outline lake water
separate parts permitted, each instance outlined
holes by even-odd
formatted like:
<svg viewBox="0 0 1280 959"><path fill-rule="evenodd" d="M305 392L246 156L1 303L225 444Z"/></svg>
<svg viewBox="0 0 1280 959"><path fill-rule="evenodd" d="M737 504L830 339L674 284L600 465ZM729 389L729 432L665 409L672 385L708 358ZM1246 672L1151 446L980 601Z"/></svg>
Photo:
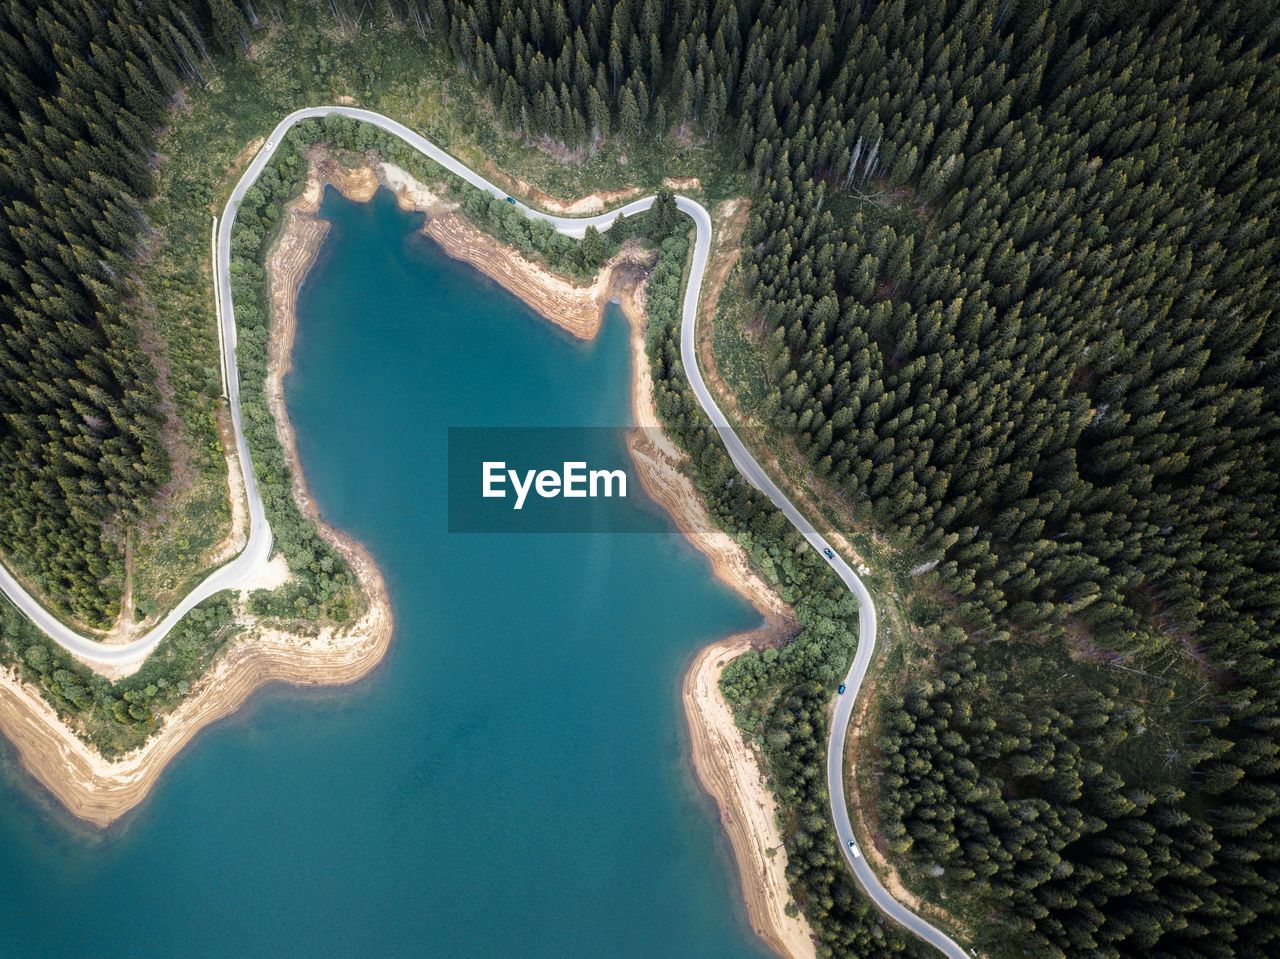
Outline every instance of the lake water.
<svg viewBox="0 0 1280 959"><path fill-rule="evenodd" d="M296 366L286 391L308 480L326 517L368 546L387 578L398 626L387 660L372 676L352 687L316 692L276 688L258 694L243 712L206 732L173 764L144 806L103 836L72 826L9 767L0 789L0 957L129 957L690 957L750 959L768 955L747 926L728 845L690 767L679 689L684 668L698 647L758 620L749 607L712 580L708 564L675 534L449 535L446 523L446 447L448 426L624 425L629 421L627 328L614 310L594 343L575 342L468 267L446 258L384 191L368 204L353 204L329 191L322 211L334 228L301 294Z"/></svg>

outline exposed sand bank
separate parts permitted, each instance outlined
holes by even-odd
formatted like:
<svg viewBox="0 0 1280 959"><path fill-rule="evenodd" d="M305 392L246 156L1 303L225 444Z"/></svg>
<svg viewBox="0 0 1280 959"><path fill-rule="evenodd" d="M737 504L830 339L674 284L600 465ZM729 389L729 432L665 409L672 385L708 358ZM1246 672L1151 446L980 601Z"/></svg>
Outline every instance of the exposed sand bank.
<svg viewBox="0 0 1280 959"><path fill-rule="evenodd" d="M235 711L261 686L274 682L307 685L347 683L365 675L383 656L392 628L384 593L371 602L365 615L356 625L340 631L324 630L318 637L301 637L255 627L237 639L145 745L119 759L108 760L72 732L32 686L20 683L7 671L0 678L0 730L14 743L23 766L75 816L100 827L109 825L144 799L167 765L200 730Z"/></svg>
<svg viewBox="0 0 1280 959"><path fill-rule="evenodd" d="M77 735L31 685L20 682L11 671L0 672L0 731L15 745L22 767L77 816L97 826L107 826L143 800L168 763L203 728L235 711L258 687L275 682L303 685L343 684L362 677L382 659L393 631L391 612L383 581L370 557L358 544L335 536L323 525L322 530L352 567L368 600L364 614L350 626L323 628L316 636L301 636L267 628L242 616L243 632L232 640L227 650L197 682L189 696L167 716L161 729L143 746L117 759L107 759ZM277 560L268 565L265 576L276 575L255 586L277 586L284 565Z"/></svg>
<svg viewBox="0 0 1280 959"><path fill-rule="evenodd" d="M719 680L727 664L756 644L753 635L732 638L706 647L695 659L684 681L683 700L691 734L693 760L699 779L716 800L739 867L749 915L755 932L781 955L795 959L817 957L811 929L802 915L787 915L787 904L792 900L785 879L786 855L777 823L775 803L755 755L734 724L732 713L719 690Z"/></svg>
<svg viewBox="0 0 1280 959"><path fill-rule="evenodd" d="M683 685L683 703L691 740L692 759L699 781L715 801L733 849L750 921L757 934L786 959L811 959L816 955L813 934L804 916L787 914L791 897L786 877L787 858L777 823L777 807L755 750L746 742L718 686L722 672L731 661L751 649L778 644L798 630L790 610L756 574L741 546L713 523L698 492L682 469L683 455L663 432L645 429L632 432L629 447L644 489L670 512L687 538L711 561L715 575L750 601L764 615L765 623L753 632L732 637L703 649L688 668ZM637 423L655 418L648 389L648 365L637 365L633 401L646 405L643 417L637 409ZM642 333L639 357L644 361Z"/></svg>
<svg viewBox="0 0 1280 959"><path fill-rule="evenodd" d="M653 254L634 245L627 245L604 265L592 283L577 285L521 257L513 248L498 246L493 238L457 215L444 211L428 220L423 230L451 256L469 263L517 296L547 319L575 335L587 339L594 337L600 328L606 303L620 297L623 288L646 276L654 258Z"/></svg>
<svg viewBox="0 0 1280 959"><path fill-rule="evenodd" d="M804 917L786 912L791 897L786 877L787 859L777 823L777 806L755 750L746 742L718 688L722 671L731 661L751 649L780 644L799 630L791 610L756 573L744 549L712 521L703 500L684 469L685 455L660 428L653 397L653 385L644 345L645 314L643 285L633 284L618 298L631 326L633 415L638 428L630 434L628 444L642 485L672 516L688 540L710 560L715 575L753 604L765 620L755 632L734 636L705 648L692 661L683 684L683 705L690 734L693 764L701 785L715 801L731 843L752 928L771 948L788 959L811 959L817 955L813 933ZM717 249L712 258L713 272L721 252Z"/></svg>

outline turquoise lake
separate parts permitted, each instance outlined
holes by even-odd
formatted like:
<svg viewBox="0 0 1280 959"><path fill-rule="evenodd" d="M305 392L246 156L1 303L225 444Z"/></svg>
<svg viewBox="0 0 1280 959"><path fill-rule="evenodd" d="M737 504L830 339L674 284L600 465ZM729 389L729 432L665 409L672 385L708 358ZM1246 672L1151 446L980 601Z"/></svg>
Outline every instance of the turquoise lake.
<svg viewBox="0 0 1280 959"><path fill-rule="evenodd" d="M329 191L322 210L333 229L300 295L295 367L286 391L307 479L326 519L367 545L387 579L397 624L386 662L360 684L332 690L267 689L233 718L208 730L174 762L144 805L104 835L76 826L17 772L7 748L0 797L0 957L54 959L163 957L417 957L758 959L769 955L748 926L726 837L693 775L679 693L685 667L700 646L759 621L750 607L713 580L708 563L675 533L556 535L448 534L445 490L447 429L459 426L622 426L630 422L628 330L615 309L594 342L575 342L470 268L446 257L384 191L367 204L352 204Z"/></svg>

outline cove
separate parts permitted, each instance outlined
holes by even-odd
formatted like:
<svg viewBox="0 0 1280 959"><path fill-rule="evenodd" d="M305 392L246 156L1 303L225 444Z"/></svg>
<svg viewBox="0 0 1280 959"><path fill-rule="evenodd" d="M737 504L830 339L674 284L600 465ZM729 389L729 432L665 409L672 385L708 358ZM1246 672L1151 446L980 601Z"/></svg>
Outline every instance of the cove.
<svg viewBox="0 0 1280 959"><path fill-rule="evenodd" d="M447 529L447 432L450 427L627 425L630 357L625 322L613 309L596 341L577 342L417 233L419 217L401 212L385 191L363 205L328 190L321 213L333 226L299 297L295 368L285 387L306 476L324 517L368 547L387 579L397 628L385 665L355 687L317 693L279 688L260 693L240 714L204 733L170 768L143 807L105 836L87 835L31 802L29 786L12 773L0 785L0 954L17 957L360 956L491 957L690 957L752 959L768 955L748 928L728 845L689 765L678 687L685 666L701 645L756 624L755 612L712 579L708 564L677 534L450 534Z"/></svg>

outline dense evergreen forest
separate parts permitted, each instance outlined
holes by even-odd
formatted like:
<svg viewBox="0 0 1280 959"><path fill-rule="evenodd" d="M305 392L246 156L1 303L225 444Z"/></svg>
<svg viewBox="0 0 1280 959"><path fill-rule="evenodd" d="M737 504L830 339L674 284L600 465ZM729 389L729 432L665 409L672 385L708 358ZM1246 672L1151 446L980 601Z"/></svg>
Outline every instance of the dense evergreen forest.
<svg viewBox="0 0 1280 959"><path fill-rule="evenodd" d="M214 49L231 54L248 34L248 15L228 0L206 4L165 0L100 4L73 0L41 4L8 0L0 8L0 209L0 544L9 563L65 611L92 625L105 625L117 614L123 578L123 542L128 525L146 517L155 490L169 479L169 457L161 439L154 364L141 346L139 318L148 307L133 270L147 231L140 205L151 192L154 135L186 83L203 81Z"/></svg>
<svg viewBox="0 0 1280 959"><path fill-rule="evenodd" d="M939 677L914 689L886 720L884 797L897 851L943 866L958 889L978 884L1012 940L1043 954L1264 955L1277 949L1276 649L1277 495L1277 161L1266 145L1280 130L1277 12L1273 6L1022 4L655 3L427 3L413 9L425 28L446 32L454 55L474 72L507 125L588 149L602 137L728 136L759 182L749 235L749 293L773 331L774 415L830 480L928 560L966 628L938 636ZM1144 722L1143 710L1108 687L1068 691L1052 706L1026 700L991 634L1009 643L1068 628L1097 654L1178 643L1202 663L1215 688L1178 750L1179 783L1126 782L1107 760Z"/></svg>
<svg viewBox="0 0 1280 959"><path fill-rule="evenodd" d="M110 13L89 2L41 7L13 2L0 6L0 184L0 412L0 541L14 564L73 612L97 623L112 616L109 584L120 582L120 551L108 528L134 519L169 471L159 438L151 363L139 346L129 262L142 230L138 199L148 192L152 129L164 120L165 100L179 89L180 57L190 54L197 31L179 4L120 5Z"/></svg>
<svg viewBox="0 0 1280 959"><path fill-rule="evenodd" d="M713 141L751 172L754 193L745 255L747 296L768 332L771 420L811 458L814 471L919 560L920 584L945 597L945 613L923 636L937 663L884 706L882 816L895 855L941 871L946 891L980 910L985 945L1037 955L1232 957L1280 953L1280 796L1277 792L1280 420L1280 215L1280 11L1275 3L865 2L494 0L326 0L317 6L339 31L379 21L446 48L490 98L498 121L573 160L610 142ZM168 471L155 408L154 371L137 333L146 295L131 279L148 227L141 215L155 133L184 84L202 82L277 17L282 4L241 0L21 4L0 5L0 193L0 543L11 563L84 619L109 620L122 573L118 531L144 513ZM788 744L771 765L793 801L817 809L806 770L825 734L812 683L829 678L849 646L807 631L793 651L747 661L731 678L734 697L759 704L761 733ZM797 900L824 924L862 923L830 866L831 837L802 822L792 851ZM1136 699L1112 663L1167 650L1210 689L1193 704ZM1082 665L1049 697L1027 686L1031 665L1067 643ZM1157 775L1129 759L1153 723L1176 724L1178 741ZM823 933L827 947L870 943L862 929ZM676 354L656 349L661 374L679 381ZM667 417L691 416L668 396Z"/></svg>

